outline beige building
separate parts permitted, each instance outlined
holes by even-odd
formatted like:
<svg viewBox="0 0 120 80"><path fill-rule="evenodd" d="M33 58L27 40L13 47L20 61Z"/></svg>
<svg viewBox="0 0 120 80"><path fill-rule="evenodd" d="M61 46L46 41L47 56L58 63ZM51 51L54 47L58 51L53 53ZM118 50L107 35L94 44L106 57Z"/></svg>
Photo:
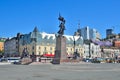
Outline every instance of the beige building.
<svg viewBox="0 0 120 80"><path fill-rule="evenodd" d="M35 26L35 30L34 28L33 32L31 32L28 34L23 35L20 39L19 44L19 52L21 55L24 49L24 48L28 48L27 49L30 55L34 55L33 54L38 56L40 55L49 54L53 54L53 55L55 54L56 40L55 34L49 34L44 32L42 33L41 34ZM65 52L69 55L73 54L76 49L77 49L78 53L81 55L85 54L84 53L83 49L81 45L82 43L83 45L83 41L82 37L78 36L74 36L75 38L76 46L75 44L75 49L74 51L74 46L73 42L74 42L73 36L68 35L64 35L66 38L66 51L68 52Z"/></svg>
<svg viewBox="0 0 120 80"><path fill-rule="evenodd" d="M105 54L101 57L108 58L113 58L117 55L118 57L120 54L120 49L116 47L110 47L112 48L107 47L103 47L103 54Z"/></svg>

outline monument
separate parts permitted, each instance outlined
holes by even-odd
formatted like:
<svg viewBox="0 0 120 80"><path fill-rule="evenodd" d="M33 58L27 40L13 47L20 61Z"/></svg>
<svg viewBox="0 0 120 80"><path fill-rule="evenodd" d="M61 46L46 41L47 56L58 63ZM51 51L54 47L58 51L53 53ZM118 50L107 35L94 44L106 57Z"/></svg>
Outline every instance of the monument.
<svg viewBox="0 0 120 80"><path fill-rule="evenodd" d="M66 49L66 37L62 35L64 35L65 25L65 21L64 16L63 18L60 14L58 19L60 22L59 28L60 28L58 32L58 35L56 35L56 46L55 55L52 62L54 64L60 64L60 62L64 62L67 58Z"/></svg>
<svg viewBox="0 0 120 80"><path fill-rule="evenodd" d="M28 64L32 62L32 61L29 56L29 53L27 49L28 48L24 48L22 53L21 58L20 64Z"/></svg>

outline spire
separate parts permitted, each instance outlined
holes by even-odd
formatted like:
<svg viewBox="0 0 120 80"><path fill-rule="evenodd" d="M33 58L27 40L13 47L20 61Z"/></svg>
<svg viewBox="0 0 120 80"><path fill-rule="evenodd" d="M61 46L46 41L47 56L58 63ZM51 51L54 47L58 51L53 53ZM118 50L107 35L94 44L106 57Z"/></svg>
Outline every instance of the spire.
<svg viewBox="0 0 120 80"><path fill-rule="evenodd" d="M77 32L81 33L80 32L80 23L79 21L78 26Z"/></svg>
<svg viewBox="0 0 120 80"><path fill-rule="evenodd" d="M78 24L78 29L80 29L80 21Z"/></svg>
<svg viewBox="0 0 120 80"><path fill-rule="evenodd" d="M33 31L34 32L39 32L38 28L37 27L36 25Z"/></svg>

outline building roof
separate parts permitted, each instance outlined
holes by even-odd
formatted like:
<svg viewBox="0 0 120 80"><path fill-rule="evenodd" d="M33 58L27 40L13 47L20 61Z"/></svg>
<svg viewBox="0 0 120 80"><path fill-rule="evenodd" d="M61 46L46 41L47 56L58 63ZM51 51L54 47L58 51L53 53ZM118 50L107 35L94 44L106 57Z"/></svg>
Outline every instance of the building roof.
<svg viewBox="0 0 120 80"><path fill-rule="evenodd" d="M49 39L50 39L51 36L53 40L54 38L55 40L55 34L50 34L43 32L40 34L42 35L42 39L44 39L46 36L48 40Z"/></svg>
<svg viewBox="0 0 120 80"><path fill-rule="evenodd" d="M96 40L92 40L92 42L101 46L112 46L112 43L109 41L102 41Z"/></svg>
<svg viewBox="0 0 120 80"><path fill-rule="evenodd" d="M36 27L38 26L36 26L33 31L34 32L39 32L38 28Z"/></svg>
<svg viewBox="0 0 120 80"><path fill-rule="evenodd" d="M75 36L67 35L63 35L68 39L66 40L71 41L71 40L74 41L74 37L76 42L78 40L81 39L83 40L83 38L79 36ZM41 32L42 38L42 39L46 38L48 39L52 38L53 39L57 38L55 36L55 34L50 34L43 32L42 34Z"/></svg>

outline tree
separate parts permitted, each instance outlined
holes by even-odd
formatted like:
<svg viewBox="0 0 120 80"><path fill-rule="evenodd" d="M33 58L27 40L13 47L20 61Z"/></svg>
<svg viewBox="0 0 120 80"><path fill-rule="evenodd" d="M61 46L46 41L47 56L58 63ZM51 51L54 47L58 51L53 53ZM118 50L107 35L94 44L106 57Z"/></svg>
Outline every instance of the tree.
<svg viewBox="0 0 120 80"><path fill-rule="evenodd" d="M3 56L4 54L4 50L0 50L0 55Z"/></svg>

